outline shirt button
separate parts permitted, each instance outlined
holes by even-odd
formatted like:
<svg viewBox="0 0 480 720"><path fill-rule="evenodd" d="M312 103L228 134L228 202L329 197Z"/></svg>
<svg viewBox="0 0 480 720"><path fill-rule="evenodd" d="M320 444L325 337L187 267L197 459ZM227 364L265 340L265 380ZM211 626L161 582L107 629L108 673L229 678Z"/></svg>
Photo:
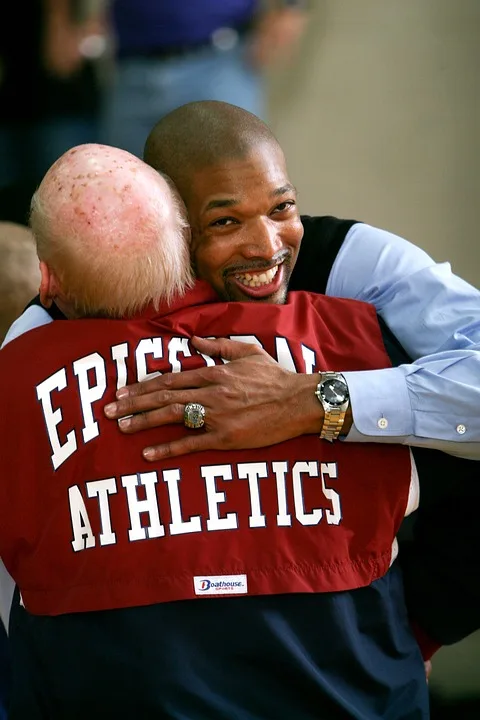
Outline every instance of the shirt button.
<svg viewBox="0 0 480 720"><path fill-rule="evenodd" d="M466 426L463 424L459 424L456 428L457 433L462 435L466 433Z"/></svg>
<svg viewBox="0 0 480 720"><path fill-rule="evenodd" d="M388 420L385 418L383 417L378 420L377 425L379 429L384 430L388 427Z"/></svg>

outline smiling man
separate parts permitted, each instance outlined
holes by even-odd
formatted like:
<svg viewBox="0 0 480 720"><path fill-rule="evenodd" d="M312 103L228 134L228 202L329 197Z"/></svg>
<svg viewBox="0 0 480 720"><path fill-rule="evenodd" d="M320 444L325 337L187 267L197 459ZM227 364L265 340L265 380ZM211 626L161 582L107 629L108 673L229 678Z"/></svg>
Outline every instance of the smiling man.
<svg viewBox="0 0 480 720"><path fill-rule="evenodd" d="M196 173L191 188L194 197L209 197L198 210L194 201L192 211L198 219L193 231L192 253L197 274L208 281L224 300L258 301L280 303L285 301L289 283L298 254L303 234L303 227L296 208L296 190L288 181L281 149L266 143L257 148L255 156L232 162L224 172L220 171L211 176L208 171ZM265 194L271 207L270 218L260 223L240 222L239 216L259 216L261 206L265 204ZM265 188L265 176L271 188Z"/></svg>
<svg viewBox="0 0 480 720"><path fill-rule="evenodd" d="M290 183L283 152L270 130L262 121L242 109L221 102L197 102L180 107L158 123L147 140L144 157L149 164L173 178L186 204L192 231L192 259L198 275L208 281L224 299L281 302L288 287L370 301L412 359L395 368L362 372L344 372L342 380L348 385L349 405L342 425L336 428L335 437L351 442L405 443L442 450L465 457L480 458L480 292L452 274L448 264L436 264L427 254L401 238L359 222L328 217L300 217L295 190ZM122 391L120 400L106 411L114 418L135 414L120 424L126 433L174 422L182 423L184 403L197 402L206 407L206 431L173 443L163 443L146 448L144 456L152 460L198 450L254 447L294 437L300 426L322 435L332 419L326 406L314 407L307 396L298 403L299 387L293 382L275 395L275 367L258 367L255 377L249 377L244 358L238 358L232 346L226 375L220 380L214 373L165 376ZM203 352L219 352L215 343L204 341ZM312 380L311 394L317 389Z"/></svg>
<svg viewBox="0 0 480 720"><path fill-rule="evenodd" d="M178 111L159 123L150 136L145 149L145 160L155 167L162 165L171 172L188 208L192 231L192 258L198 276L208 281L224 300L250 300L281 303L285 301L288 285L297 259L304 230L297 208L296 190L289 180L283 152L266 125L249 114L222 103L198 103ZM198 134L180 163L176 162L172 148L173 123L179 121L182 134L188 130L189 109L202 120L204 112L208 114L212 105L214 110L206 122L213 124L203 143ZM215 121L215 112L218 108L219 116ZM224 117L225 108L231 117Z"/></svg>

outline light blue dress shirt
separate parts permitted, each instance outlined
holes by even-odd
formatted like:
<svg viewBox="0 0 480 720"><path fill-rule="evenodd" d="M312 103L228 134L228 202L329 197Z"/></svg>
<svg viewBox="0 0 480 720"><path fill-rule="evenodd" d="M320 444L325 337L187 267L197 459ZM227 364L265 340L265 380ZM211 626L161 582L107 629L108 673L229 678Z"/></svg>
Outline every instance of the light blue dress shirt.
<svg viewBox="0 0 480 720"><path fill-rule="evenodd" d="M396 368L344 373L349 386L354 424L346 441L402 443L435 448L460 456L480 459L480 291L453 274L448 263L437 264L422 250L402 238L360 222L350 229L334 263L327 286L327 295L362 300L373 304L414 362ZM31 307L11 327L5 342L32 328L50 322L50 317L41 307Z"/></svg>
<svg viewBox="0 0 480 720"><path fill-rule="evenodd" d="M372 303L414 362L395 368L380 370L344 373L349 386L354 425L345 440L350 441L398 442L418 446L432 447L460 456L480 459L480 291L453 274L448 263L436 264L425 252L402 238L365 224L356 224L350 230L334 263L327 286L327 295L357 299Z"/></svg>

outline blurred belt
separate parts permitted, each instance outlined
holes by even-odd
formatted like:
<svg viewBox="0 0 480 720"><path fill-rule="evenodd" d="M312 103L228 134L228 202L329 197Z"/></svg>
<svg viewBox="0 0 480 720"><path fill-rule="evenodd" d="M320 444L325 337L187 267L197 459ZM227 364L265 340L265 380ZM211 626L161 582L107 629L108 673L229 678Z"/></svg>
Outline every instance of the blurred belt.
<svg viewBox="0 0 480 720"><path fill-rule="evenodd" d="M172 59L179 58L209 48L214 48L220 51L225 51L232 50L251 30L253 23L249 22L240 26L234 27L221 27L215 30L207 39L196 42L153 48L142 48L123 50L119 49L118 54L119 58L133 58Z"/></svg>

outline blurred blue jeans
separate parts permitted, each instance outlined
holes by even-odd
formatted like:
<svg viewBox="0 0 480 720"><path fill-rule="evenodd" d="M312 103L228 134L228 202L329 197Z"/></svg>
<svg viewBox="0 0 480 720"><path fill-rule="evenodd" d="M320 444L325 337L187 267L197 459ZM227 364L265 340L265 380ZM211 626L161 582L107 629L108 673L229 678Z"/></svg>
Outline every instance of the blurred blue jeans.
<svg viewBox="0 0 480 720"><path fill-rule="evenodd" d="M237 105L263 118L265 114L264 78L248 64L246 43L240 42L229 50L220 50L210 45L180 56L163 58L157 57L120 58L117 62L111 88L106 91L102 130L102 142L120 147L142 158L145 141L154 125L165 115L181 105L194 101L205 100L218 100Z"/></svg>
<svg viewBox="0 0 480 720"><path fill-rule="evenodd" d="M30 198L50 166L66 151L73 146L89 142L98 142L98 128L96 119L88 117L62 117L53 119L40 119L27 122L16 122L0 123L0 219L25 223L27 219Z"/></svg>
<svg viewBox="0 0 480 720"><path fill-rule="evenodd" d="M97 132L95 122L87 118L57 118L50 120L38 120L27 123L23 122L4 124L0 124L0 187L12 184L22 179L26 175L41 179L53 162L72 146L87 142L98 142Z"/></svg>

